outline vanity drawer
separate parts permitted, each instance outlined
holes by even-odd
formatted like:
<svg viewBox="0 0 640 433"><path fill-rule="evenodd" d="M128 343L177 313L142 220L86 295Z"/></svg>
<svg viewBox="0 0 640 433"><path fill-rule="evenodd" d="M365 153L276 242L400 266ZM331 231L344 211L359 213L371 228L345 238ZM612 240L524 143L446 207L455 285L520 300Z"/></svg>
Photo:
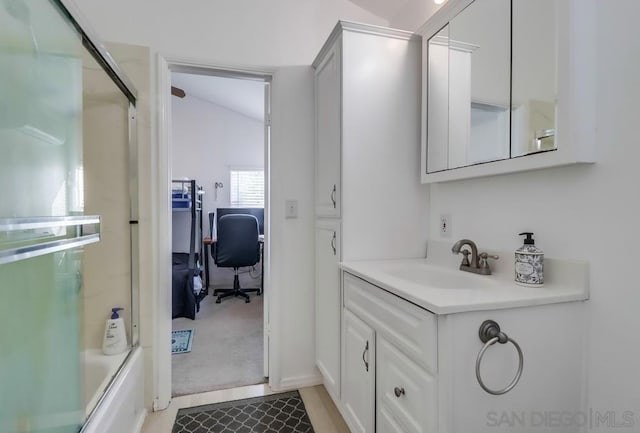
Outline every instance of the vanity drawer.
<svg viewBox="0 0 640 433"><path fill-rule="evenodd" d="M343 272L344 306L375 329L378 334L391 341L410 358L433 374L437 373L437 321L435 315L388 292L346 272Z"/></svg>
<svg viewBox="0 0 640 433"><path fill-rule="evenodd" d="M435 433L437 428L437 392L436 379L430 374L411 360L392 344L380 337L377 341L376 356L376 370L377 416L379 420L390 414L402 428L402 431L409 433Z"/></svg>

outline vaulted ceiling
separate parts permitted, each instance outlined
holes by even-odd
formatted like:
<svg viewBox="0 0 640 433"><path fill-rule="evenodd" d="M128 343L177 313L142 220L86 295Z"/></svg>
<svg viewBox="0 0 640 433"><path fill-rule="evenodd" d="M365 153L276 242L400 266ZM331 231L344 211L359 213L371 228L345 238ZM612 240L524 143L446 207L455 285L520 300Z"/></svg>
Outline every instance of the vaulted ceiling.
<svg viewBox="0 0 640 433"><path fill-rule="evenodd" d="M264 117L264 82L240 79L182 73L173 72L172 77L172 85L180 88L186 92L186 98L193 97L221 106L254 119L262 121Z"/></svg>

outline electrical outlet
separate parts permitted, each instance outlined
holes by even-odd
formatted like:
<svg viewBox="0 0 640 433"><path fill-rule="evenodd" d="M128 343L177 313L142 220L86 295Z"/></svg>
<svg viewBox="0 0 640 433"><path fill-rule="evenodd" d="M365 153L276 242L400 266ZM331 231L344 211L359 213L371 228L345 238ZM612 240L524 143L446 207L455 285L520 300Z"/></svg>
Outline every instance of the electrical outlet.
<svg viewBox="0 0 640 433"><path fill-rule="evenodd" d="M450 238L451 236L451 232L452 228L451 223L452 223L452 219L450 214L441 214L440 217L439 228L440 236L446 238Z"/></svg>

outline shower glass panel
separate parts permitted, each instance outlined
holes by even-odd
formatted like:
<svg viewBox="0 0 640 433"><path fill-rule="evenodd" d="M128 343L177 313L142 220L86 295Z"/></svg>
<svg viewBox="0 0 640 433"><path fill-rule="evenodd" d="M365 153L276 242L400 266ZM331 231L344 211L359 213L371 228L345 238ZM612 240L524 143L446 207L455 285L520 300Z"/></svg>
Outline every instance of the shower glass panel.
<svg viewBox="0 0 640 433"><path fill-rule="evenodd" d="M83 235L74 219L82 215L82 38L67 17L51 2L39 0L4 0L0 5L0 148L0 345L0 432L17 432L76 433L84 421L84 409L81 396L80 327L80 302L82 249L77 246L98 239Z"/></svg>
<svg viewBox="0 0 640 433"><path fill-rule="evenodd" d="M53 0L2 0L0 6L0 207L0 433L77 433L88 419L127 357L129 350L117 355L104 356L101 349L105 322L112 307L121 307L127 333L128 347L137 346L137 255L137 232L131 230L137 219L135 124L135 90L100 44L89 37L59 1Z"/></svg>

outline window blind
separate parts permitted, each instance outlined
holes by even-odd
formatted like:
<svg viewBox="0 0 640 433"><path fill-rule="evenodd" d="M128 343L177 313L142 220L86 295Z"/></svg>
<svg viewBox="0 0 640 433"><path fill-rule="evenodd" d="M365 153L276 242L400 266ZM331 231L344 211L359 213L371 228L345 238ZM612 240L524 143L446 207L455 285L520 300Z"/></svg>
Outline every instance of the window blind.
<svg viewBox="0 0 640 433"><path fill-rule="evenodd" d="M248 169L230 169L230 207L255 207L260 208L264 207L264 170Z"/></svg>

